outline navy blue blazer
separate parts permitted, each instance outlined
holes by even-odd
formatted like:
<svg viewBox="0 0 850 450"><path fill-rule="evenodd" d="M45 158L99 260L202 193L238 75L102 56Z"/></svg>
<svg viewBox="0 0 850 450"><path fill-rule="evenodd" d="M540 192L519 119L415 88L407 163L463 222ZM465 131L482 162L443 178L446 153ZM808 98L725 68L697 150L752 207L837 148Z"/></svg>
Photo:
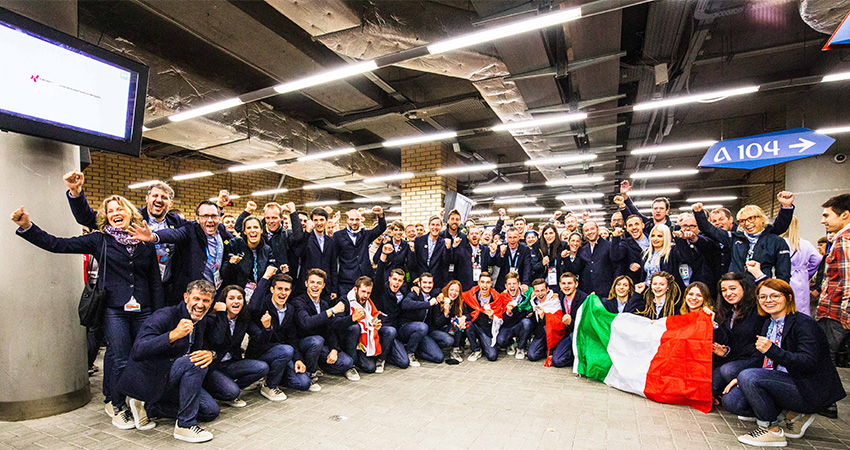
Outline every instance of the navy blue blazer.
<svg viewBox="0 0 850 450"><path fill-rule="evenodd" d="M293 304L295 311L295 320L298 338L302 338L317 335L324 337L324 343L329 349L341 351L337 333L342 325L345 315L328 317L326 311L332 307L328 300L324 297L320 298L320 312L317 312L314 302L310 299L308 295L304 294L294 299ZM352 323L349 319L347 323Z"/></svg>
<svg viewBox="0 0 850 450"><path fill-rule="evenodd" d="M430 300L435 292L439 295L439 291L435 291L425 294L415 292L411 290L404 297L401 303L401 323L416 322L427 322L431 307Z"/></svg>
<svg viewBox="0 0 850 450"><path fill-rule="evenodd" d="M623 219L626 220L631 215L636 215L640 217L644 224L644 234L648 237L655 224L654 220L652 216L646 216L639 212L638 208L633 203L630 197L625 198L625 208L620 209ZM679 229L678 225L673 224L668 215L665 218L664 224L670 227L671 231L677 230Z"/></svg>
<svg viewBox="0 0 850 450"><path fill-rule="evenodd" d="M177 251L172 261L172 282L169 290L166 294L167 304L176 305L183 301L183 295L187 286L191 281L204 279L203 274L207 258L207 241L206 234L197 222L192 221L179 228L173 229L166 229L155 232L159 239L158 243L172 243L177 245ZM233 253L230 245L231 235L222 233L220 227L218 232L222 239L224 247L222 263L227 262L229 254Z"/></svg>
<svg viewBox="0 0 850 450"><path fill-rule="evenodd" d="M577 259L581 259L582 270L580 275L579 284L579 289L585 292L591 293L595 293L599 296L606 296L609 292L614 278L620 274L620 261L615 257L619 256L611 253L611 242L599 238L592 251L589 243L584 244L579 250L577 254Z"/></svg>
<svg viewBox="0 0 850 450"><path fill-rule="evenodd" d="M337 250L335 241L333 236L324 235L324 248L320 247L315 232L311 232L299 245L296 251L299 261L300 269L296 284L293 288L296 292L306 292L305 282L307 278L307 273L310 269L317 268L323 270L327 275L326 280L325 293L337 293Z"/></svg>
<svg viewBox="0 0 850 450"><path fill-rule="evenodd" d="M611 236L611 253L612 257L619 259L622 273L630 277L635 285L646 280L646 274L643 265L642 249L638 243L629 235L623 236ZM631 270L631 266L634 262L640 266L637 271ZM599 295L606 295L609 293L599 293Z"/></svg>
<svg viewBox="0 0 850 450"><path fill-rule="evenodd" d="M635 293L626 301L623 311L623 313L636 313L645 307L645 300L641 294ZM615 314L619 313L618 304L618 300L615 298L607 299L609 298L600 298L603 305L607 311Z"/></svg>
<svg viewBox="0 0 850 450"><path fill-rule="evenodd" d="M766 317L758 314L756 305L746 315L732 324L730 320L720 323L716 334L717 342L722 343L729 346L730 350L729 354L722 358L723 362L727 362L744 359L748 359L761 354L755 347L756 340L763 327Z"/></svg>
<svg viewBox="0 0 850 450"><path fill-rule="evenodd" d="M336 232L331 236L335 243L338 266L338 271L336 284L344 284L353 285L360 276L370 276L373 271L369 257L369 245L385 231L387 226L385 216L380 216L376 226L370 229L362 229L356 236L356 245L352 240L347 228Z"/></svg>
<svg viewBox="0 0 850 450"><path fill-rule="evenodd" d="M416 265L414 270L411 273L411 279L417 279L423 272L428 272L432 274L434 278L434 289L441 289L451 280L448 276L448 267L452 258L452 249L446 249L445 245L444 238L438 237L429 265L428 258L428 244L431 234L427 234L414 239Z"/></svg>
<svg viewBox="0 0 850 450"><path fill-rule="evenodd" d="M185 301L179 304L163 308L154 312L144 323L137 336L131 351L131 357L116 387L117 392L145 402L157 402L165 392L171 368L175 360L194 351L208 349L205 339L205 332L210 323L210 315L197 322L192 333L169 344L169 334L182 319L191 319Z"/></svg>
<svg viewBox="0 0 850 450"><path fill-rule="evenodd" d="M829 347L825 334L815 320L808 316L800 313L786 315L780 345L771 345L764 355L785 368L802 396L815 410L821 410L846 396L842 383L829 353ZM761 335L766 337L771 319L766 319L761 330Z"/></svg>
<svg viewBox="0 0 850 450"><path fill-rule="evenodd" d="M274 265L271 248L262 241L260 241L259 245L255 250L251 250L246 241L241 238L235 238L230 241L230 249L231 253L225 255L223 264L221 270L222 286L226 286L232 284L238 285L244 288L248 282L258 283L258 280L262 278L266 268L270 265ZM230 254L242 256L241 260L235 264L230 264ZM256 259L254 255L256 251Z"/></svg>
<svg viewBox="0 0 850 450"><path fill-rule="evenodd" d="M276 267L286 264L290 269L289 274L294 277L297 272L297 261L293 261L289 258L293 248L306 237L301 224L298 212L291 212L290 217L292 226L292 230L284 230L282 226L275 231L270 236L265 227L265 220L261 218L261 224L264 230L262 235L264 241L271 249L272 259ZM245 219L251 215L244 210L237 218L234 228L238 233L242 233L244 228L243 225Z"/></svg>
<svg viewBox="0 0 850 450"><path fill-rule="evenodd" d="M97 229L96 220L96 211L92 209L88 202L83 190L78 197L71 197L70 191L66 191L66 196L72 213L77 223L93 230ZM165 220L170 228L178 228L189 222L174 212L167 212ZM150 217L146 207L138 209L146 222Z"/></svg>
<svg viewBox="0 0 850 450"><path fill-rule="evenodd" d="M131 257L124 245L120 244L110 235L99 232L93 232L86 235L68 238L57 238L42 230L33 223L28 230L16 234L40 248L52 253L67 254L91 254L97 259L99 268L98 277L100 287L107 292L107 307L122 309L132 296L144 309L157 310L165 305L165 296L154 244L142 242L138 243ZM106 246L106 261L101 261L104 242Z"/></svg>
<svg viewBox="0 0 850 450"><path fill-rule="evenodd" d="M448 272L446 284L450 281L455 280L460 281L464 290L471 288L466 286L471 285L473 276L472 271L472 249L469 243L468 238L463 232L458 231L457 237L462 239L458 246L452 248L450 258L448 269L455 269ZM439 236L444 239L453 239L449 233L448 229L444 229ZM445 285L441 286L434 287L440 289Z"/></svg>
<svg viewBox="0 0 850 450"><path fill-rule="evenodd" d="M381 320L383 325L396 327L400 327L402 323L402 301L408 292L404 284L400 287L399 291L402 295L402 300L399 300L396 294L391 291L388 281L389 273L386 269L386 263L379 260L375 273L374 283L371 298L379 310L384 316ZM445 246L441 247L445 250Z"/></svg>
<svg viewBox="0 0 850 450"><path fill-rule="evenodd" d="M250 338L246 353L247 357L255 359L276 345L281 344L289 345L294 349L293 362L302 360L302 355L298 347L298 337L296 321L297 312L296 307L292 304L294 299L290 297L286 302L283 322L279 322L277 309L272 301L269 280L261 277L254 295L249 305L251 321L248 331ZM267 330L262 324L261 318L267 311L271 317L271 328Z"/></svg>
<svg viewBox="0 0 850 450"><path fill-rule="evenodd" d="M413 272L416 266L416 261L415 252L410 247L409 242L402 240L397 250L387 256L386 267L386 271L389 272L394 269L399 268L406 272ZM382 253L380 246L373 256L373 263L377 265L378 262ZM370 267L370 270L367 276L374 276L374 270ZM388 243L395 246L392 240Z"/></svg>
<svg viewBox="0 0 850 450"><path fill-rule="evenodd" d="M501 246L498 250L494 258L494 265L500 267L499 275L494 288L497 291L501 292L505 290L505 277L510 271L511 266L516 268L520 278L520 284L530 286L533 280L531 277L531 249L524 245L519 244L517 248L515 257L511 259L511 248L507 248L504 255L501 254Z"/></svg>
<svg viewBox="0 0 850 450"><path fill-rule="evenodd" d="M242 348L241 346L250 324L250 319L248 315L237 316L233 332L231 334L227 312L225 311L210 311L208 314L208 327L205 334L208 348L215 351L216 355L211 367L214 368L218 366L224 356L229 353L231 356L231 360L236 361L243 359Z"/></svg>

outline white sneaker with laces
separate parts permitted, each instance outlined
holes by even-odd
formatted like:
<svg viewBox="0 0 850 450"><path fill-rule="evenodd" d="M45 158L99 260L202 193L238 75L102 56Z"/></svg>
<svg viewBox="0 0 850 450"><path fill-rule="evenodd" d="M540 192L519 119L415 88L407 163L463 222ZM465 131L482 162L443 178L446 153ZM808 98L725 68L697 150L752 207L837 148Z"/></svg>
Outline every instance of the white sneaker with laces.
<svg viewBox="0 0 850 450"><path fill-rule="evenodd" d="M132 412L129 408L126 408L113 416L112 421L113 425L122 430L129 430L135 428L134 420Z"/></svg>
<svg viewBox="0 0 850 450"><path fill-rule="evenodd" d="M418 361L414 353L409 353L408 355L410 363L409 364L410 367L420 367L421 365Z"/></svg>
<svg viewBox="0 0 850 450"><path fill-rule="evenodd" d="M239 408L245 407L248 404L238 396L237 398L229 401L225 401L221 402L229 406Z"/></svg>
<svg viewBox="0 0 850 450"><path fill-rule="evenodd" d="M506 351L507 355L515 355L517 351L517 346L516 342L513 342L513 343L509 345Z"/></svg>
<svg viewBox="0 0 850 450"><path fill-rule="evenodd" d="M525 350L520 348L521 349L517 349L515 357L515 359L520 360L525 359L526 355L526 351Z"/></svg>
<svg viewBox="0 0 850 450"><path fill-rule="evenodd" d="M451 358L460 362L464 359L463 358L460 348L452 348L451 353Z"/></svg>
<svg viewBox="0 0 850 450"><path fill-rule="evenodd" d="M270 388L264 384L261 388L260 392L262 396L266 398L271 401L281 401L286 400L287 396L279 387Z"/></svg>
<svg viewBox="0 0 850 450"><path fill-rule="evenodd" d="M309 388L307 389L311 392L317 392L321 391L321 387L318 383L316 379L311 379Z"/></svg>
<svg viewBox="0 0 850 450"><path fill-rule="evenodd" d="M213 439L213 434L197 425L187 428L181 428L176 423L173 435L174 438L187 442L194 443L206 442Z"/></svg>
<svg viewBox="0 0 850 450"><path fill-rule="evenodd" d="M360 379L359 373L357 372L355 368L351 368L345 372L345 377L350 381L359 381Z"/></svg>
<svg viewBox="0 0 850 450"><path fill-rule="evenodd" d="M763 447L783 447L787 446L787 442L783 430L780 428L779 432L774 432L762 427L759 427L744 435L738 437L738 440L743 443L749 445Z"/></svg>
<svg viewBox="0 0 850 450"><path fill-rule="evenodd" d="M112 406L112 404L111 402L107 402L106 404L105 402L105 411L107 415L111 418L115 416L115 412Z"/></svg>
<svg viewBox="0 0 850 450"><path fill-rule="evenodd" d="M156 422L149 419L145 407L144 402L133 398L128 397L128 402L133 416L135 428L142 431L151 429L156 426Z"/></svg>
<svg viewBox="0 0 850 450"><path fill-rule="evenodd" d="M480 350L478 351L474 351L467 357L467 361L472 362L476 361L478 359L482 356L482 351Z"/></svg>
<svg viewBox="0 0 850 450"><path fill-rule="evenodd" d="M378 360L376 364L375 373L378 374L383 373L385 368L385 361L383 360Z"/></svg>

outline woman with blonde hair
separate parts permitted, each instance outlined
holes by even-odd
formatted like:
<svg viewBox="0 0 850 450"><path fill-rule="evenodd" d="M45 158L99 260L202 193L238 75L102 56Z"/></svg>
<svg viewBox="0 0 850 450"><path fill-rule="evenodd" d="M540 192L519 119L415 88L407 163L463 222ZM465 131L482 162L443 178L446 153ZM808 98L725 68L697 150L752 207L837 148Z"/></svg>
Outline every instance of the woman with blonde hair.
<svg viewBox="0 0 850 450"><path fill-rule="evenodd" d="M680 265L687 264L692 266L699 256L695 248L682 239L673 237L670 227L664 224L656 224L649 233L649 247L643 250L642 255L643 260L642 267L646 275L645 282L649 284L650 279L655 273L664 272L673 276L680 292L684 289L685 285L680 273Z"/></svg>
<svg viewBox="0 0 850 450"><path fill-rule="evenodd" d="M799 237L799 225L797 217L793 217L790 225L787 231L781 235L788 245L791 253L791 275L790 284L793 289L796 306L798 312L811 316L809 297L810 299L809 279L816 274L821 261L823 257L812 243Z"/></svg>
<svg viewBox="0 0 850 450"><path fill-rule="evenodd" d="M99 266L98 287L106 292L106 304L102 314L102 327L108 344L104 360L104 372L103 391L106 398L106 411L112 418L113 425L121 429L149 429L155 425L149 421L146 414L140 414L141 420L134 423L133 415L121 393L113 391L128 361L134 340L143 323L151 313L165 305L164 292L154 244L135 240L128 231L131 224L140 225L144 223L143 217L132 203L120 196L114 195L103 200L96 216L97 232L70 238L58 238L44 231L30 221L29 215L22 207L12 213L12 221L19 226L17 234L36 246L53 253L68 254L90 254L96 258Z"/></svg>

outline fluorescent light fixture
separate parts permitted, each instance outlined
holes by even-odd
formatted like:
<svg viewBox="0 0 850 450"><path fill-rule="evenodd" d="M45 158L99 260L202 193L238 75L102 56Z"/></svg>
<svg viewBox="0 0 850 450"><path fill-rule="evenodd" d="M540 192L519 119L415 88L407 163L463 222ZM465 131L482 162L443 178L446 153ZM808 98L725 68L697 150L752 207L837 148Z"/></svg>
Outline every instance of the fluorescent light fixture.
<svg viewBox="0 0 850 450"><path fill-rule="evenodd" d="M654 202L654 200L641 200L639 201L634 201L632 202L634 206L638 207L642 207L651 206Z"/></svg>
<svg viewBox="0 0 850 450"><path fill-rule="evenodd" d="M277 165L277 161L267 161L258 163L232 166L228 168L228 171L233 172L240 172L247 171L272 167Z"/></svg>
<svg viewBox="0 0 850 450"><path fill-rule="evenodd" d="M850 79L850 72L843 72L841 73L831 74L827 75L822 78L821 82L827 82L842 81Z"/></svg>
<svg viewBox="0 0 850 450"><path fill-rule="evenodd" d="M537 212L545 210L545 208L541 206L531 206L527 207L517 207L508 209L508 212L514 213L518 213Z"/></svg>
<svg viewBox="0 0 850 450"><path fill-rule="evenodd" d="M386 141L381 144L385 147L398 147L427 142L443 140L453 138L457 136L457 133L453 131L446 131L448 132L443 132L411 137L392 139Z"/></svg>
<svg viewBox="0 0 850 450"><path fill-rule="evenodd" d="M572 113L570 114L558 114L550 115L537 119L526 120L501 124L491 127L491 131L495 132L504 131L511 131L531 128L549 125L574 122L587 119L587 113Z"/></svg>
<svg viewBox="0 0 850 450"><path fill-rule="evenodd" d="M459 173L472 172L489 171L497 169L498 166L495 164L481 164L479 165L474 165L462 166L450 168L445 168L437 170L436 172L438 175L442 175Z"/></svg>
<svg viewBox="0 0 850 450"><path fill-rule="evenodd" d="M836 134L850 132L850 126L842 126L840 127L836 127L822 128L815 130L816 133L823 134Z"/></svg>
<svg viewBox="0 0 850 450"><path fill-rule="evenodd" d="M481 221L495 221L499 219L499 217L491 216L487 216L483 217L479 217L478 220Z"/></svg>
<svg viewBox="0 0 850 450"><path fill-rule="evenodd" d="M699 197L689 198L685 201L692 204L695 203L699 203L720 202L737 200L739 198L736 196L716 196L714 197Z"/></svg>
<svg viewBox="0 0 850 450"><path fill-rule="evenodd" d="M599 217L607 215L607 212L603 211L591 211L590 213L589 211L589 216L594 217Z"/></svg>
<svg viewBox="0 0 850 450"><path fill-rule="evenodd" d="M674 169L670 170L658 170L637 172L632 174L630 178L637 179L660 178L670 177L685 176L695 175L699 173L699 169Z"/></svg>
<svg viewBox="0 0 850 450"><path fill-rule="evenodd" d="M287 188L281 188L279 189L273 189L269 190L257 191L252 193L251 196L260 196L271 195L288 192L290 190Z"/></svg>
<svg viewBox="0 0 850 450"><path fill-rule="evenodd" d="M723 205L719 204L712 204L710 205L703 205L703 209L706 210L712 210L714 209L723 207ZM679 208L680 211L692 211L692 205L687 205L689 206L684 206Z"/></svg>
<svg viewBox="0 0 850 450"><path fill-rule="evenodd" d="M157 180L150 180L129 185L128 188L131 189L135 189L139 188L146 187L159 183L161 183L161 181Z"/></svg>
<svg viewBox="0 0 850 450"><path fill-rule="evenodd" d="M591 161L597 159L598 155L594 154L587 154L585 155L559 156L554 157L530 159L523 163L527 166L554 165L560 165L577 163Z"/></svg>
<svg viewBox="0 0 850 450"><path fill-rule="evenodd" d="M604 208L604 206L599 204L575 204L573 205L566 205L561 208L563 210L579 210L586 209L584 210L597 209Z"/></svg>
<svg viewBox="0 0 850 450"><path fill-rule="evenodd" d="M172 122L178 122L206 115L215 112L231 108L243 104L242 100L235 98L226 100L203 106L180 113L169 116L168 120Z"/></svg>
<svg viewBox="0 0 850 450"><path fill-rule="evenodd" d="M630 154L635 155L663 153L681 150L686 150L710 147L718 141L711 140L705 140L707 141L688 142L639 148L631 151Z"/></svg>
<svg viewBox="0 0 850 450"><path fill-rule="evenodd" d="M327 183L315 184L306 185L302 186L302 189L307 190L315 190L329 188L334 188L344 186L346 182L331 182Z"/></svg>
<svg viewBox="0 0 850 450"><path fill-rule="evenodd" d="M495 204L515 204L530 203L534 203L537 201L537 197L508 197L506 198L497 198L492 202Z"/></svg>
<svg viewBox="0 0 850 450"><path fill-rule="evenodd" d="M627 194L631 197L640 196L651 196L671 194L676 194L682 191L680 188L672 187L674 188L655 188L639 190L632 190Z"/></svg>
<svg viewBox="0 0 850 450"><path fill-rule="evenodd" d="M581 184L598 183L604 181L604 177L600 176L585 176L581 177L570 177L562 179L552 180L546 181L546 186L553 187L569 185Z"/></svg>
<svg viewBox="0 0 850 450"><path fill-rule="evenodd" d="M325 201L318 201L305 203L305 205L303 206L310 207L316 207L323 206L336 205L340 203L338 200L327 200Z"/></svg>
<svg viewBox="0 0 850 450"><path fill-rule="evenodd" d="M388 209L389 212L400 212L403 210L401 206L393 206Z"/></svg>
<svg viewBox="0 0 850 450"><path fill-rule="evenodd" d="M633 111L649 110L691 103L713 100L719 100L728 97L753 93L759 91L759 86L749 86L745 87L685 96L681 96L668 99L650 101L636 104L633 107Z"/></svg>
<svg viewBox="0 0 850 450"><path fill-rule="evenodd" d="M353 199L353 203L378 203L391 201L392 197L388 196L382 196L380 197L362 197Z"/></svg>
<svg viewBox="0 0 850 450"><path fill-rule="evenodd" d="M373 60L347 65L339 68L277 85L273 89L280 94L296 91L310 87L331 82L367 72L377 69L377 63Z"/></svg>
<svg viewBox="0 0 850 450"><path fill-rule="evenodd" d="M553 13L545 14L532 18L490 28L484 30L437 42L427 46L429 53L437 54L467 47L547 27L581 18L581 8L572 8Z"/></svg>
<svg viewBox="0 0 850 450"><path fill-rule="evenodd" d="M404 172L397 174L377 177L365 178L362 182L366 184L377 184L390 181L394 181L408 179L414 177L414 173Z"/></svg>
<svg viewBox="0 0 850 450"><path fill-rule="evenodd" d="M545 214L529 214L522 216L526 219L547 219L552 217L552 215L551 214L547 214L543 213Z"/></svg>
<svg viewBox="0 0 850 450"><path fill-rule="evenodd" d="M300 157L297 158L297 161L302 162L333 157L356 152L356 149L352 147L345 148L323 152L316 153Z"/></svg>
<svg viewBox="0 0 850 450"><path fill-rule="evenodd" d="M592 193L584 193L568 194L560 195L555 198L558 200L578 200L600 198L605 195L602 193L598 193L594 192Z"/></svg>
<svg viewBox="0 0 850 450"><path fill-rule="evenodd" d="M232 200L237 199L242 197L239 195L232 194L228 196ZM212 197L208 199L210 200L208 201L215 202L218 200L218 197Z"/></svg>
<svg viewBox="0 0 850 450"><path fill-rule="evenodd" d="M479 209L475 210L472 210L468 213L471 215L477 215L492 214L493 211L489 209Z"/></svg>
<svg viewBox="0 0 850 450"><path fill-rule="evenodd" d="M489 193L506 191L519 190L523 188L523 183L508 183L506 184L499 184L489 185L477 187L472 191L475 193Z"/></svg>
<svg viewBox="0 0 850 450"><path fill-rule="evenodd" d="M179 175L174 176L172 179L176 181L185 180L215 175L210 171L203 171L201 172Z"/></svg>
<svg viewBox="0 0 850 450"><path fill-rule="evenodd" d="M389 216L384 219L388 222L401 221L403 217L399 216Z"/></svg>

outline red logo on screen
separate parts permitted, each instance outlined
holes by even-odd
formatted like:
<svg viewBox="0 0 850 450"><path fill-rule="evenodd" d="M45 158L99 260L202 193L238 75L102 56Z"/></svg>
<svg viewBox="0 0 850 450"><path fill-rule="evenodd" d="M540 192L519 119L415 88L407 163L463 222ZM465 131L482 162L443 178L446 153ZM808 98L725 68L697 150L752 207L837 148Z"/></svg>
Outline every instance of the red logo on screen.
<svg viewBox="0 0 850 450"><path fill-rule="evenodd" d="M33 82L37 82L39 78L39 75L31 75L31 79Z"/></svg>

